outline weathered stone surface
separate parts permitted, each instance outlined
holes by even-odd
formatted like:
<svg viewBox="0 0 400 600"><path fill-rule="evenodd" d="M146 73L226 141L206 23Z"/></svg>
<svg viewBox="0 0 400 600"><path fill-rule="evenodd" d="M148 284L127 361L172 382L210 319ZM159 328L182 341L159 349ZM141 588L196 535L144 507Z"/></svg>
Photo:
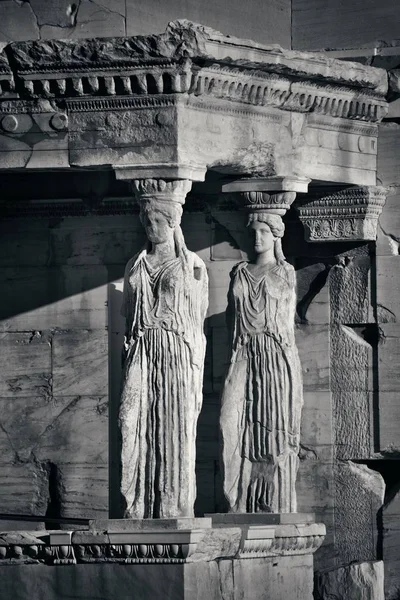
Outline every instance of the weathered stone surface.
<svg viewBox="0 0 400 600"><path fill-rule="evenodd" d="M400 346L399 342L400 334L400 323L380 323L380 330L381 336L378 351L379 377L379 390L385 392L399 391L400 387L400 382L397 370L400 359Z"/></svg>
<svg viewBox="0 0 400 600"><path fill-rule="evenodd" d="M381 475L364 465L354 463L350 461L345 462L339 461L335 468L335 546L339 563L343 565L355 561L369 561L377 559L377 514L383 504L385 484Z"/></svg>
<svg viewBox="0 0 400 600"><path fill-rule="evenodd" d="M385 576L385 597L389 600L394 600L398 597L400 590L400 494L398 490L397 492L391 494L391 499L387 502L383 508L382 516L383 532L383 541L382 541Z"/></svg>
<svg viewBox="0 0 400 600"><path fill-rule="evenodd" d="M268 212L270 196L266 193L260 204L252 204L248 227L254 236L255 261L247 263L240 263L233 269L228 299L228 312L232 349L229 368L225 381L221 402L222 467L224 491L231 512L296 512L295 482L297 473L301 410L303 404L301 371L294 333L295 303L295 277L293 267L285 261L281 247L284 225L279 214Z"/></svg>
<svg viewBox="0 0 400 600"><path fill-rule="evenodd" d="M0 333L2 347L0 377L0 397L24 397L32 395L41 396L45 401L51 394L51 348L48 337L43 335L38 330L27 333Z"/></svg>
<svg viewBox="0 0 400 600"><path fill-rule="evenodd" d="M121 510L124 517L145 518L164 518L180 516L192 516L196 489L195 475L196 435L197 420L202 403L202 385L205 351L204 320L208 304L208 279L204 262L186 248L180 224L183 204L192 182L176 180L167 181L153 179L135 181L134 185L141 210L141 219L148 238L148 246L128 262L125 273L122 313L126 318L123 384L119 415L121 442Z"/></svg>
<svg viewBox="0 0 400 600"><path fill-rule="evenodd" d="M392 323L400 320L400 263L399 256L377 256L376 261L376 289L377 319L378 323Z"/></svg>
<svg viewBox="0 0 400 600"><path fill-rule="evenodd" d="M370 187L348 188L329 195L322 195L298 206L299 217L305 228L306 239L312 242L358 240L376 240L378 219L386 200L387 188L373 186L375 179L371 179ZM374 155L369 156L369 161L362 153L358 156L359 162L353 161L352 167L369 169L374 172L376 168L376 160ZM313 162L313 154L307 153L307 160ZM348 165L348 159L343 163Z"/></svg>
<svg viewBox="0 0 400 600"><path fill-rule="evenodd" d="M327 281L330 267L325 263L310 259L301 258L296 260L297 292L297 305L296 310L298 322L306 324L326 324L330 322L329 290L329 286Z"/></svg>
<svg viewBox="0 0 400 600"><path fill-rule="evenodd" d="M371 265L371 259L368 253L368 247L364 246L364 252L358 255L338 258L339 264L335 265L330 269L329 276L329 283L331 314L331 322L336 323L350 324L367 323L373 321L371 302L371 285L370 281Z"/></svg>
<svg viewBox="0 0 400 600"><path fill-rule="evenodd" d="M59 268L18 266L17 260L14 266L0 269L1 286L4 292L0 310L0 330L5 332L32 331L40 331L54 329L97 329L104 328L106 324L106 312L108 271L106 267L94 265L89 266L81 265L68 266L64 265Z"/></svg>
<svg viewBox="0 0 400 600"><path fill-rule="evenodd" d="M348 566L326 572L322 572L317 575L317 600L347 600L351 598L362 600L384 600L384 565L383 561L376 561L374 562L367 562L355 563Z"/></svg>
<svg viewBox="0 0 400 600"><path fill-rule="evenodd" d="M368 330L363 326L334 325L331 332L331 366L333 409L333 413L335 421L335 453L337 458L343 460L368 458L373 451L373 433L372 424L373 420L372 397L368 391L375 389L376 382L372 375L373 347L369 342Z"/></svg>
<svg viewBox="0 0 400 600"><path fill-rule="evenodd" d="M107 332L100 330L64 331L60 330L55 332L53 339L53 364L52 368L53 378L53 391L55 396L92 395L97 394L101 396L107 392L108 384L108 377Z"/></svg>
<svg viewBox="0 0 400 600"><path fill-rule="evenodd" d="M398 391L381 391L379 393L379 450L384 453L389 455L395 453L400 453L400 415L398 399Z"/></svg>
<svg viewBox="0 0 400 600"><path fill-rule="evenodd" d="M302 369L304 390L309 391L330 390L330 375L329 350L330 346L329 329L327 325L296 325L296 341L299 351Z"/></svg>

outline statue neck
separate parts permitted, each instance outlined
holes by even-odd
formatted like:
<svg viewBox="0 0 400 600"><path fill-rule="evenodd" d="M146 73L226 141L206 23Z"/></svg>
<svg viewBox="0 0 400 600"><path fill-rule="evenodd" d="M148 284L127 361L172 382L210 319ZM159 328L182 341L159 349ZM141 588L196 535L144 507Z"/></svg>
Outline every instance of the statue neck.
<svg viewBox="0 0 400 600"><path fill-rule="evenodd" d="M272 248L262 253L256 255L254 262L257 265L270 265L276 263L276 260L274 252L274 248Z"/></svg>
<svg viewBox="0 0 400 600"><path fill-rule="evenodd" d="M149 254L155 257L158 261L166 260L172 258L176 256L175 248L175 244L173 239L163 242L155 244L153 242Z"/></svg>

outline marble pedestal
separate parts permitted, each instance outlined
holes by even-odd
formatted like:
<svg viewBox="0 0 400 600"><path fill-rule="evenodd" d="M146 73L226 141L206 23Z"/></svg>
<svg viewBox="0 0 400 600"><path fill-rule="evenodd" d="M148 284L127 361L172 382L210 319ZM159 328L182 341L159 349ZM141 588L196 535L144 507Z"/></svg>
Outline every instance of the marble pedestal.
<svg viewBox="0 0 400 600"><path fill-rule="evenodd" d="M205 519L125 520L92 521L88 530L41 532L10 532L0 535L0 574L4 598L17 597L21 600L57 599L62 597L109 600L131 598L139 600L237 600L245 598L249 600L312 600L313 580L313 554L323 542L326 526L314 522L311 515L258 515L212 515Z"/></svg>

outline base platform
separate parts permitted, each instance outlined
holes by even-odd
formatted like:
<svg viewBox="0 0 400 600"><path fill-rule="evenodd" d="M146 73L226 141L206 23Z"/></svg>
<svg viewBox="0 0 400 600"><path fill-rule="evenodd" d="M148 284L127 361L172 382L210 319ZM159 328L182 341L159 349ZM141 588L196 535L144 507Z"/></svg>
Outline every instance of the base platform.
<svg viewBox="0 0 400 600"><path fill-rule="evenodd" d="M325 534L325 525L314 523L312 515L278 515L264 514L246 515L229 514L225 515L209 515L205 518L160 520L114 520L92 521L87 530L0 533L0 575L5 598L17 597L21 600L57 600L67 594L69 599L101 600L127 599L148 600L240 600L312 600L313 584L313 554L322 544Z"/></svg>

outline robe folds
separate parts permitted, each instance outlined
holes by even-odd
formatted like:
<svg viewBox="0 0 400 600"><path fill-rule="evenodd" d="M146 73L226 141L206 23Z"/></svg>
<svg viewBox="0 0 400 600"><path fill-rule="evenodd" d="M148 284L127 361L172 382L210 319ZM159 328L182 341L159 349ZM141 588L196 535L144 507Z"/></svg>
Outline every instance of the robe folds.
<svg viewBox="0 0 400 600"><path fill-rule="evenodd" d="M296 512L295 480L297 476L301 410L303 402L300 364L294 336L295 297L295 275L293 267L287 263L275 264L254 275L247 267L247 263L240 263L233 269L228 300L228 311L232 348L231 358L222 395L220 426L224 493L231 512Z"/></svg>
<svg viewBox="0 0 400 600"><path fill-rule="evenodd" d="M207 275L204 263L194 253L186 251L185 256L173 258L155 269L147 259L147 251L143 250L127 264L125 273L123 311L127 321L123 382L119 413L119 425L121 449L121 492L123 499L125 518L167 518L181 516L192 516L196 493L195 474L195 444L197 420L202 403L202 390L205 341L203 326L208 300Z"/></svg>

